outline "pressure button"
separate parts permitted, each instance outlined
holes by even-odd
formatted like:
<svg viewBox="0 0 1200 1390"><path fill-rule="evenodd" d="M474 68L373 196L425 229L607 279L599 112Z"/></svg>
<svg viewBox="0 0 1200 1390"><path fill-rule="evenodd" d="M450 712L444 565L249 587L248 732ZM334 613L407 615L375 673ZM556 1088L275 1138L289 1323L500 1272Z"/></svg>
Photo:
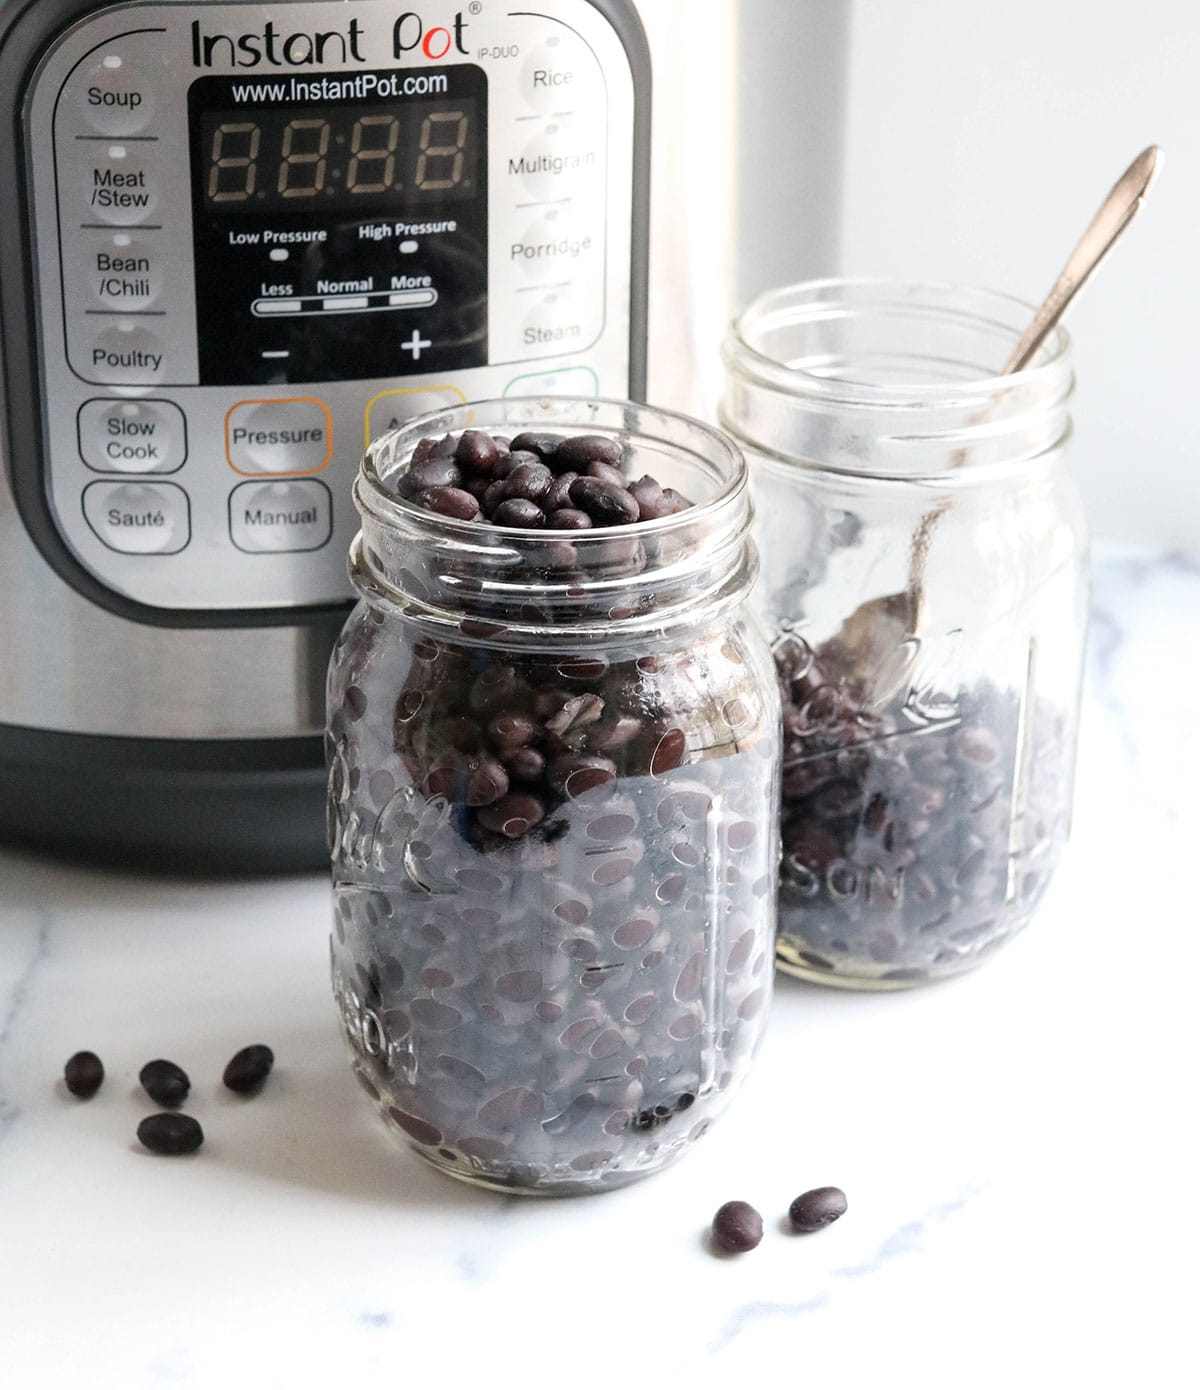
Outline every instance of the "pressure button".
<svg viewBox="0 0 1200 1390"><path fill-rule="evenodd" d="M332 458L332 418L328 407L314 397L243 401L228 413L226 420L226 445L228 462L235 471L247 475L293 475L319 472Z"/></svg>
<svg viewBox="0 0 1200 1390"><path fill-rule="evenodd" d="M96 482L86 488L83 495L83 510L89 526L104 545L111 550L132 555L173 555L185 549L190 539L190 510L187 494L177 485L164 483Z"/></svg>

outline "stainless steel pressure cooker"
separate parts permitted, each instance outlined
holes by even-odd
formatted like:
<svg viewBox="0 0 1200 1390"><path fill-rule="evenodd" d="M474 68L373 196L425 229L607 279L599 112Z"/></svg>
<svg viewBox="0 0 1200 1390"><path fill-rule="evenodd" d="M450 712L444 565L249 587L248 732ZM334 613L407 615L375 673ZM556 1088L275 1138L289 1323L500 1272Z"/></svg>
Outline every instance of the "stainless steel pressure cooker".
<svg viewBox="0 0 1200 1390"><path fill-rule="evenodd" d="M2 455L0 482L0 836L170 868L271 869L324 863L322 726L325 665L350 597L344 557L356 525L349 489L365 440L414 413L475 398L552 394L641 397L645 386L650 84L647 43L629 0L330 0L187 2L181 0L0 0Z"/></svg>

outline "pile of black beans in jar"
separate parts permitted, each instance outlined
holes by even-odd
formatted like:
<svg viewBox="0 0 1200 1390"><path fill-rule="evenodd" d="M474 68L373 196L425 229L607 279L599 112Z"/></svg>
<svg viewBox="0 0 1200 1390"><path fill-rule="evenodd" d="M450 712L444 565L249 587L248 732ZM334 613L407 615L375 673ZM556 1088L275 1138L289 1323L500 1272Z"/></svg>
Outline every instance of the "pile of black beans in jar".
<svg viewBox="0 0 1200 1390"><path fill-rule="evenodd" d="M968 967L1023 926L1035 908L1067 831L1062 719L1046 706L1032 711L1022 753L1017 697L986 684L924 702L908 690L880 706L834 642L815 650L796 633L784 632L773 645L783 708L782 864L780 882L779 959L798 973L861 984L899 985L948 976Z"/></svg>
<svg viewBox="0 0 1200 1390"><path fill-rule="evenodd" d="M366 652L347 700L351 714L385 702L391 746L363 754L374 771L360 772L351 753L342 772L343 822L369 824L373 855L363 868L336 854L335 985L358 1077L386 1115L433 1163L457 1174L507 1187L565 1191L617 1185L657 1168L705 1130L757 1047L765 1020L773 960L773 886L778 847L765 812L778 726L761 665L734 625L665 650L544 652L421 635L397 680ZM474 432L420 445L397 489L417 505L463 519L535 526L529 504L554 530L586 530L673 514L690 504L646 476L625 487L626 451L612 438L526 434L509 442ZM548 475L573 505L561 508L542 488ZM640 547L623 551L626 573L646 562ZM545 575L564 583L563 560L550 554Z"/></svg>

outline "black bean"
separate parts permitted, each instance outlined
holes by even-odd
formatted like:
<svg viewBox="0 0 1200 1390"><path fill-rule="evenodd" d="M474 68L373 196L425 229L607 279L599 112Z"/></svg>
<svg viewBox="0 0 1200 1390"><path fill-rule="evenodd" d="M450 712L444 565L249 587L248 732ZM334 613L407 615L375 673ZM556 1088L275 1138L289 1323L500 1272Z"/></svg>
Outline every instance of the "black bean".
<svg viewBox="0 0 1200 1390"><path fill-rule="evenodd" d="M586 476L602 481L622 490L627 490L627 480L621 470L601 461L591 461L584 471Z"/></svg>
<svg viewBox="0 0 1200 1390"><path fill-rule="evenodd" d="M441 439L427 438L419 441L415 448L410 462L415 465L433 458L452 458L458 445L458 438L452 434L448 434Z"/></svg>
<svg viewBox="0 0 1200 1390"><path fill-rule="evenodd" d="M614 526L635 523L639 517L638 504L628 491L593 478L583 477L571 485L570 496L572 503L592 517L593 521L602 526Z"/></svg>
<svg viewBox="0 0 1200 1390"><path fill-rule="evenodd" d="M535 749L526 747L518 750L506 759L507 769L512 777L524 782L533 782L541 778L546 768L546 760L543 754Z"/></svg>
<svg viewBox="0 0 1200 1390"><path fill-rule="evenodd" d="M478 815L480 823L484 828L514 840L518 839L545 819L545 808L542 802L534 796L523 793L511 793L494 804L480 809Z"/></svg>
<svg viewBox="0 0 1200 1390"><path fill-rule="evenodd" d="M603 698L590 693L567 698L558 710L547 719L546 727L549 732L561 738L571 733L585 728L599 719L603 713L604 703Z"/></svg>
<svg viewBox="0 0 1200 1390"><path fill-rule="evenodd" d="M685 496L674 489L669 487L663 489L663 500L667 507L667 515L674 515L692 508L694 504Z"/></svg>
<svg viewBox="0 0 1200 1390"><path fill-rule="evenodd" d="M468 771L464 799L467 805L473 807L484 807L497 801L507 793L509 788L509 780L506 771L498 761L489 757L483 757Z"/></svg>
<svg viewBox="0 0 1200 1390"><path fill-rule="evenodd" d="M501 480L507 477L511 471L522 464L531 463L540 463L540 459L536 454L526 451L505 452L494 466L492 472L493 479Z"/></svg>
<svg viewBox="0 0 1200 1390"><path fill-rule="evenodd" d="M490 435L483 431L468 429L462 435L455 452L455 460L465 469L479 473L490 473L501 455L500 449Z"/></svg>
<svg viewBox="0 0 1200 1390"><path fill-rule="evenodd" d="M568 466L585 472L589 463L599 462L616 468L622 462L624 454L623 446L616 440L606 436L593 435L567 437L557 448L557 458Z"/></svg>
<svg viewBox="0 0 1200 1390"><path fill-rule="evenodd" d="M553 460L563 440L563 436L554 433L538 432L523 432L514 437L510 446L513 452L524 451L532 452L545 462Z"/></svg>
<svg viewBox="0 0 1200 1390"><path fill-rule="evenodd" d="M580 475L572 470L559 474L550 488L540 500L543 509L549 514L571 508L571 504L569 492L571 486Z"/></svg>
<svg viewBox="0 0 1200 1390"><path fill-rule="evenodd" d="M462 489L447 486L430 488L420 494L414 499L419 507L450 518L466 521L477 520L480 514L480 507L476 498L470 493Z"/></svg>
<svg viewBox="0 0 1200 1390"><path fill-rule="evenodd" d="M568 754L555 759L548 767L548 779L554 790L574 800L578 800L598 788L614 783L617 777L616 765L609 759L596 755Z"/></svg>
<svg viewBox="0 0 1200 1390"><path fill-rule="evenodd" d="M838 1219L846 1212L848 1204L844 1192L836 1187L828 1186L809 1190L794 1199L789 1208L789 1219L794 1230L799 1233L811 1233L822 1229Z"/></svg>
<svg viewBox="0 0 1200 1390"><path fill-rule="evenodd" d="M484 491L480 500L481 508L489 520L493 518L496 509L500 504L508 499L507 479L492 481Z"/></svg>
<svg viewBox="0 0 1200 1390"><path fill-rule="evenodd" d="M726 1203L717 1210L712 1222L712 1242L718 1250L728 1253L744 1253L757 1247L761 1241L763 1233L763 1224L761 1214L747 1202L735 1200Z"/></svg>
<svg viewBox="0 0 1200 1390"><path fill-rule="evenodd" d="M159 1113L143 1119L137 1128L137 1137L144 1147L154 1153L161 1155L179 1156L194 1153L200 1148L204 1140L203 1130L198 1122L188 1115L177 1113Z"/></svg>
<svg viewBox="0 0 1200 1390"><path fill-rule="evenodd" d="M246 1095L258 1092L264 1084L274 1065L274 1054L267 1045L255 1044L246 1047L237 1052L226 1066L223 1075L223 1083L230 1090L236 1093Z"/></svg>
<svg viewBox="0 0 1200 1390"><path fill-rule="evenodd" d="M401 480L405 496L414 497L429 489L441 487L460 488L463 484L463 473L453 458L433 457L411 465Z"/></svg>
<svg viewBox="0 0 1200 1390"><path fill-rule="evenodd" d="M507 499L522 499L534 502L540 502L550 490L555 477L546 466L539 462L521 464L512 470L504 481Z"/></svg>
<svg viewBox="0 0 1200 1390"><path fill-rule="evenodd" d="M549 529L575 531L592 529L594 523L587 513L573 508L565 508L550 513L548 523Z"/></svg>
<svg viewBox="0 0 1200 1390"><path fill-rule="evenodd" d="M658 519L668 514L667 507L663 499L663 489L656 479L645 474L642 478L628 484L627 489L639 505L639 520L646 521Z"/></svg>
<svg viewBox="0 0 1200 1390"><path fill-rule="evenodd" d="M190 1091L190 1080L184 1070L169 1060L155 1059L144 1065L139 1074L140 1083L151 1099L160 1105L173 1108L182 1104Z"/></svg>
<svg viewBox="0 0 1200 1390"><path fill-rule="evenodd" d="M500 503L492 514L491 519L494 524L501 527L520 529L533 529L545 527L546 517L536 502L521 498L511 498ZM507 480L503 486L508 486Z"/></svg>
<svg viewBox="0 0 1200 1390"><path fill-rule="evenodd" d="M99 1089L104 1079L104 1070L102 1062L97 1055L89 1051L80 1051L73 1055L66 1064L64 1070L64 1081L69 1093L81 1099L91 1099Z"/></svg>

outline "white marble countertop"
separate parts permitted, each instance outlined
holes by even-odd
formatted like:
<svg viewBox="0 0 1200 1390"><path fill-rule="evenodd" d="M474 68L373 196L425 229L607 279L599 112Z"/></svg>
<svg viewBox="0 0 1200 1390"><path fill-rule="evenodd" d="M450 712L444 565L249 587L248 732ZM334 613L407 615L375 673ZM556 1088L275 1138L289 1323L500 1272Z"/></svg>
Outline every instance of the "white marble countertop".
<svg viewBox="0 0 1200 1390"><path fill-rule="evenodd" d="M1074 843L1038 920L974 977L896 996L849 995L782 982L762 1059L730 1116L676 1169L619 1193L553 1203L506 1199L451 1183L392 1145L346 1068L327 985L328 886L321 878L201 885L125 877L0 854L0 1383L6 1388L289 1387L343 1384L704 1383L965 1386L1194 1385L1192 1267L1197 1240L1195 995L1200 959L1195 863L1200 857L1200 737L1197 715L1200 564L1108 551L1099 565ZM161 1054L188 1068L207 1144L195 1158L167 1162L140 1151L133 1130L149 1107L136 1089L139 1065ZM763 1245L741 1259L713 1259L702 1240L712 1210L735 1195L756 1203L768 1220ZM786 1237L778 1224L795 1192L827 1182L846 1188L851 1210L839 1224L812 1238ZM275 1048L279 1066L263 1096L247 1103L221 1092L220 1071L234 1049L260 1039ZM67 1055L84 1046L103 1055L109 1079L92 1103L70 1100L57 1079Z"/></svg>

